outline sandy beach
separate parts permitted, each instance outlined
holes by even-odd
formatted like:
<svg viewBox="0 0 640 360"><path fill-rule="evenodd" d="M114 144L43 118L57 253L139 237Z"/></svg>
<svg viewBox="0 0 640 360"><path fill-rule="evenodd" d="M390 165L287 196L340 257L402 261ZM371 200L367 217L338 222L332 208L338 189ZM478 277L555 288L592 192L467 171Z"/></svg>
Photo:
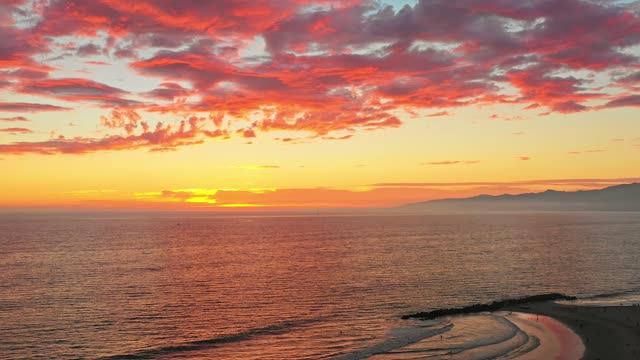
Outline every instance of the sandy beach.
<svg viewBox="0 0 640 360"><path fill-rule="evenodd" d="M584 359L588 360L627 359L640 359L640 306L608 306L604 307L590 306L581 306L558 304L554 302L540 302L521 305L506 307L505 310L522 312L547 316L557 319L568 326L582 338L586 349Z"/></svg>

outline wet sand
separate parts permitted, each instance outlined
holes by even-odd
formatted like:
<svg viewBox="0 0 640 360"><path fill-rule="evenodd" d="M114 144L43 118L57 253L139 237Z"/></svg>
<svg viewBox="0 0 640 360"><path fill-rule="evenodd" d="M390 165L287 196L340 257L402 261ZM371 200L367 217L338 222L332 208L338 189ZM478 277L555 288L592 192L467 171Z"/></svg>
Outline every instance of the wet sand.
<svg viewBox="0 0 640 360"><path fill-rule="evenodd" d="M581 337L586 349L584 359L589 360L625 359L635 360L640 359L640 306L612 306L600 307L567 305L550 302L529 303L530 304L505 307L504 310L544 315L557 319L568 326Z"/></svg>

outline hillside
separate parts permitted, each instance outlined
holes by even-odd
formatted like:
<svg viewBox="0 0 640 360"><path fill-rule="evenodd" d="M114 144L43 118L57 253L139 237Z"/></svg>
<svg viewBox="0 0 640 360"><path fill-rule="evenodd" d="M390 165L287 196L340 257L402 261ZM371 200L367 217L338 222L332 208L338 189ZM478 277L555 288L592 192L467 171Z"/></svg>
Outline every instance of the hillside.
<svg viewBox="0 0 640 360"><path fill-rule="evenodd" d="M455 199L442 199L408 204L398 208L403 210L424 211L493 211L512 210L516 211L535 210L559 211L566 210L593 211L640 211L640 183L615 185L604 189L569 192L552 190L536 193L529 193L514 195L506 194L494 196L488 195L481 195L469 198Z"/></svg>

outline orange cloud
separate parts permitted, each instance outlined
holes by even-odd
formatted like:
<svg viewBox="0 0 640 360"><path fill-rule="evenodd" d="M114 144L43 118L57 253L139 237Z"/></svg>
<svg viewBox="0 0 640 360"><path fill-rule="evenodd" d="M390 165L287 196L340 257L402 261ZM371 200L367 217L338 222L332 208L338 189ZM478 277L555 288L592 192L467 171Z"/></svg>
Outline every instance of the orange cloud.
<svg viewBox="0 0 640 360"><path fill-rule="evenodd" d="M26 133L31 133L32 131L32 130L25 128L2 128L1 130L0 128L0 132L11 133L11 134Z"/></svg>
<svg viewBox="0 0 640 360"><path fill-rule="evenodd" d="M590 149L592 150L574 151L567 152L567 154L571 155L575 155L591 153L598 153L605 152L605 150L599 149Z"/></svg>
<svg viewBox="0 0 640 360"><path fill-rule="evenodd" d="M7 144L0 144L0 154L26 154L30 153L50 155L57 154L81 154L99 151L112 151L129 149L148 148L152 151L169 151L179 147L200 144L207 138L218 138L223 137L227 134L222 131L208 131L200 129L198 119L190 119L189 122L182 121L177 127L170 125L157 124L153 131L146 123L141 123L143 129L141 133L124 136L118 135L113 135L100 138L83 138L79 137L70 139L61 136L55 139L38 142L18 142Z"/></svg>

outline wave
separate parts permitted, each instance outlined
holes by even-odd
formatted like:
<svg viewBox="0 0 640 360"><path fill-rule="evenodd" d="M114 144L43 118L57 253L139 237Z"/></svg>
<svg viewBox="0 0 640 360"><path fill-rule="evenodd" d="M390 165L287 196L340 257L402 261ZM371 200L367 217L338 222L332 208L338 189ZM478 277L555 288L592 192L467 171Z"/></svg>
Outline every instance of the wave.
<svg viewBox="0 0 640 360"><path fill-rule="evenodd" d="M635 288L630 290L607 293L603 293L594 295L580 296L576 300L570 301L565 301L561 300L556 302L562 304L588 306L625 306L636 305L640 303L640 289Z"/></svg>
<svg viewBox="0 0 640 360"><path fill-rule="evenodd" d="M483 337L478 338L467 343L463 346L449 350L449 354L456 354L469 351L475 349L485 347L492 345L497 345L519 337L517 347L521 346L529 341L529 336L518 327L514 323L503 317L493 316L493 318L506 327L506 331L491 337L481 338Z"/></svg>
<svg viewBox="0 0 640 360"><path fill-rule="evenodd" d="M246 341L255 336L284 334L294 328L303 326L320 321L322 319L305 319L307 320L288 321L259 328L252 329L239 333L200 340L165 346L124 354L101 357L102 360L116 360L139 359L153 359L165 355L184 352L203 350L234 342Z"/></svg>
<svg viewBox="0 0 640 360"><path fill-rule="evenodd" d="M384 341L364 349L357 350L351 353L332 358L332 360L356 360L365 359L377 354L383 354L388 353L393 350L401 348L413 343L444 333L452 329L454 325L452 324L447 324L440 327L428 327L402 328L394 329L394 333L392 337Z"/></svg>
<svg viewBox="0 0 640 360"><path fill-rule="evenodd" d="M613 297L623 296L640 293L640 287L636 288L629 289L605 293L603 293L592 294L581 296L577 296L579 300L584 299L604 298Z"/></svg>
<svg viewBox="0 0 640 360"><path fill-rule="evenodd" d="M550 293L546 294L536 295L524 297L494 301L490 303L478 304L462 307L437 309L432 311L415 313L402 316L402 319L412 319L429 320L444 316L476 313L485 312L492 312L497 311L505 307L537 302L561 300L576 300L576 297L557 293Z"/></svg>
<svg viewBox="0 0 640 360"><path fill-rule="evenodd" d="M380 360L389 360L399 358L467 359L513 359L532 351L541 345L538 337L525 331L508 318L512 315L491 314L473 315L466 317L459 317L430 326L422 326L415 328L403 328L395 329L390 338L384 341L348 354L331 358L335 360L356 360L365 359L373 356Z"/></svg>

